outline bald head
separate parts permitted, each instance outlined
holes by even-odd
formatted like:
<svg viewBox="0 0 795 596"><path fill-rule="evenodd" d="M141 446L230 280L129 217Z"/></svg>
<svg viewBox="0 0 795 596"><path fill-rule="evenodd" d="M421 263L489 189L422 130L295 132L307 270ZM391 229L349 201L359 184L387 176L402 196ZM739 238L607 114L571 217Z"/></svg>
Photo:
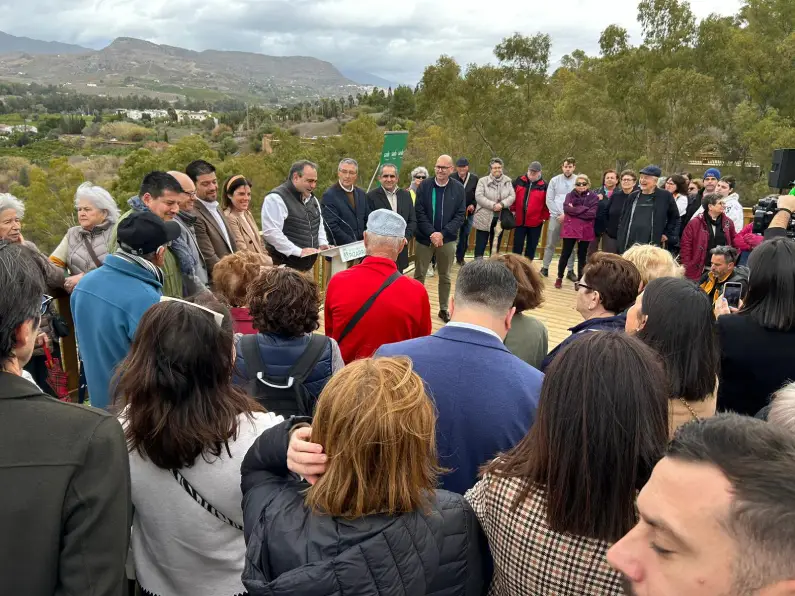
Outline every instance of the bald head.
<svg viewBox="0 0 795 596"><path fill-rule="evenodd" d="M187 211L192 211L194 207L196 196L195 194L196 188L194 183L188 175L182 172L175 171L166 172L176 179L184 191L179 198L179 204L180 210Z"/></svg>
<svg viewBox="0 0 795 596"><path fill-rule="evenodd" d="M444 186L448 181L453 168L453 161L451 156L447 155L442 155L436 160L435 173L437 183Z"/></svg>

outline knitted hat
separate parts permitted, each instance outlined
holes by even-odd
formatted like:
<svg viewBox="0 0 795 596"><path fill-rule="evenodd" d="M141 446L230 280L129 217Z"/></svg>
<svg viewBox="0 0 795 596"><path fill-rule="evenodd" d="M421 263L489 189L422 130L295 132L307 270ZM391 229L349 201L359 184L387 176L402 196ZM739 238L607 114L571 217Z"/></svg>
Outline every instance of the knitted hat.
<svg viewBox="0 0 795 596"><path fill-rule="evenodd" d="M721 176L721 171L717 168L708 168L704 173L704 174L703 178L706 179L708 177L714 177L719 180L720 180Z"/></svg>
<svg viewBox="0 0 795 596"><path fill-rule="evenodd" d="M388 209L378 209L370 214L367 221L366 231L379 236L405 238L406 223L402 216L395 212Z"/></svg>

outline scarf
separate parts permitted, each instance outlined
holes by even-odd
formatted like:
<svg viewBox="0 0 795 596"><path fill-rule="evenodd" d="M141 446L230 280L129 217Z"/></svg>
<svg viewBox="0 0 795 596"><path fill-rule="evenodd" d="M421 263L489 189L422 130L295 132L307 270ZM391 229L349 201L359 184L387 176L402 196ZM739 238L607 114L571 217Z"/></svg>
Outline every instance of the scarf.
<svg viewBox="0 0 795 596"><path fill-rule="evenodd" d="M164 282L164 275L161 269L149 261L138 256L125 252L120 246L114 254L120 258L130 263L139 265L154 275L158 282L162 285Z"/></svg>
<svg viewBox="0 0 795 596"><path fill-rule="evenodd" d="M115 224L107 219L101 223L96 225L90 230L86 230L81 227L79 231L80 236L85 236L89 238L100 234L106 231Z"/></svg>
<svg viewBox="0 0 795 596"><path fill-rule="evenodd" d="M187 275L193 275L197 264L191 252L186 239L181 234L180 237L173 241L169 247L172 251L178 263L181 272ZM150 211L145 204L137 195L128 199L128 205L135 211ZM190 215L180 210L177 215L187 225L195 225L196 217Z"/></svg>
<svg viewBox="0 0 795 596"><path fill-rule="evenodd" d="M709 236L705 264L710 263L711 265L711 258L710 251L717 246L722 246L726 244L726 239L723 227L723 215L719 215L716 219L711 218L706 210L703 214Z"/></svg>

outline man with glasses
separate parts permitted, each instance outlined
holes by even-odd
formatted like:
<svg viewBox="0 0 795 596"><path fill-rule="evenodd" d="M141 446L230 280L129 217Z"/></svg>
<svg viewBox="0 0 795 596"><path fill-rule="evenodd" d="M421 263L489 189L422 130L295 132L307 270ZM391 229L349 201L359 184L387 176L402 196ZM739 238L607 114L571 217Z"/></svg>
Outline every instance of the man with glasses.
<svg viewBox="0 0 795 596"><path fill-rule="evenodd" d="M149 211L133 213L119 223L117 235L118 249L106 258L102 266L88 273L76 287L71 297L71 309L73 314L76 334L84 366L91 405L98 408L106 408L111 405L113 390L111 382L116 367L128 353L140 318L148 308L160 300L164 276L162 270L167 245L180 236L182 228L174 221L164 221Z"/></svg>
<svg viewBox="0 0 795 596"><path fill-rule="evenodd" d="M190 296L208 290L209 278L206 262L201 251L196 237L195 226L198 215L195 210L195 205L197 197L195 184L187 174L177 171L166 172L173 176L179 183L183 190L178 201L180 210L174 219L179 225L181 229L180 237L172 243L171 248L178 261L182 275L184 296Z"/></svg>
<svg viewBox="0 0 795 596"><path fill-rule="evenodd" d="M669 240L676 240L676 229L680 219L678 207L672 193L658 187L658 181L662 171L657 165L648 165L640 171L639 183L641 188L632 193L624 204L618 231L618 249L621 254L635 244L647 244L661 246Z"/></svg>
<svg viewBox="0 0 795 596"><path fill-rule="evenodd" d="M417 220L415 278L424 284L427 271L433 257L436 256L439 279L439 299L440 309L438 316L446 323L450 321L449 301L452 282L451 278L452 268L455 260L456 243L459 231L463 225L466 217L466 202L464 186L459 182L450 178L453 168L453 159L448 155L441 155L435 164L435 177L424 181L418 188L415 207Z"/></svg>
<svg viewBox="0 0 795 596"><path fill-rule="evenodd" d="M405 236L407 243L413 238L416 231L416 219L414 206L409 192L398 187L398 179L399 175L397 167L393 164L388 163L382 165L380 169L380 187L374 189L367 194L368 208L370 214L379 209L387 209L400 215L406 223ZM397 259L398 270L402 273L408 265L408 244L401 251Z"/></svg>
<svg viewBox="0 0 795 596"><path fill-rule="evenodd" d="M41 266L30 251L16 243L0 242L0 342L0 434L3 444L0 466L0 535L4 540L0 562L0 594L35 596L58 594L118 595L122 592L129 534L130 482L128 457L124 433L116 417L99 410L67 404L51 398L22 376L23 367L32 356L41 318L52 298L42 296L45 289Z"/></svg>
<svg viewBox="0 0 795 596"><path fill-rule="evenodd" d="M321 199L323 217L326 227L327 234L333 244L339 246L363 240L364 233L369 212L367 199L365 191L355 185L358 177L358 163L353 158L344 158L338 164L338 182L326 190Z"/></svg>
<svg viewBox="0 0 795 596"><path fill-rule="evenodd" d="M468 245L469 236L473 224L474 214L477 204L475 195L479 178L478 176L470 172L470 165L467 158L463 157L456 162L456 172L451 175L451 179L456 180L464 185L466 196L466 218L464 224L461 228L457 245L456 254L456 262L460 265L464 265L464 259Z"/></svg>

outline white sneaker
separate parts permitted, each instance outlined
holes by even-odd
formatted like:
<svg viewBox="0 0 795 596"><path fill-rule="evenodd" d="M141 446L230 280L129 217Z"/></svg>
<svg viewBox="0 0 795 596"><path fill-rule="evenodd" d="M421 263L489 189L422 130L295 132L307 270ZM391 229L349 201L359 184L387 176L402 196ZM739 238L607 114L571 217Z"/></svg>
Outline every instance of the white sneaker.
<svg viewBox="0 0 795 596"><path fill-rule="evenodd" d="M426 276L429 277L434 277L435 273L433 265L429 266L428 271Z"/></svg>

